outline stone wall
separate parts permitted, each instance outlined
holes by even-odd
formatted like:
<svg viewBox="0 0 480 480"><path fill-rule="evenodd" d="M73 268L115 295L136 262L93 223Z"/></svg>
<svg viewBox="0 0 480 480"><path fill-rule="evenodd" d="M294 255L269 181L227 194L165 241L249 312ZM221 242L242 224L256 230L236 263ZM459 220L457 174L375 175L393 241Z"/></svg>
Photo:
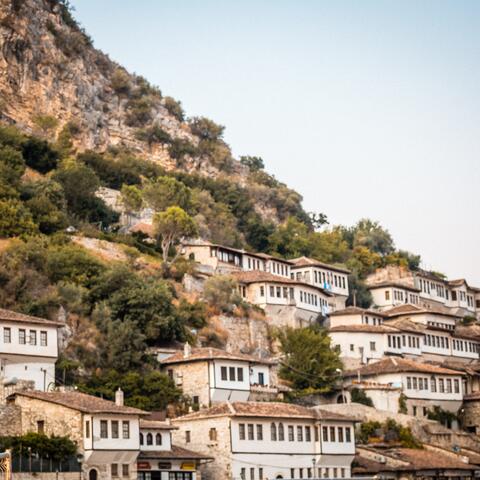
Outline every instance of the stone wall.
<svg viewBox="0 0 480 480"><path fill-rule="evenodd" d="M79 480L80 476L80 472L45 472L39 473L19 472L14 473L14 480Z"/></svg>
<svg viewBox="0 0 480 480"><path fill-rule="evenodd" d="M230 428L230 420L227 416L217 418L208 418L185 422L172 420L172 423L179 429L172 432L174 445L175 444L210 457L215 460L200 467L200 471L202 476L202 480L232 480ZM217 441L211 441L209 435L210 429L216 429ZM191 442L186 443L186 431L190 431Z"/></svg>
<svg viewBox="0 0 480 480"><path fill-rule="evenodd" d="M11 436L21 435L22 431L21 422L21 410L18 406L14 405L0 405L0 435Z"/></svg>

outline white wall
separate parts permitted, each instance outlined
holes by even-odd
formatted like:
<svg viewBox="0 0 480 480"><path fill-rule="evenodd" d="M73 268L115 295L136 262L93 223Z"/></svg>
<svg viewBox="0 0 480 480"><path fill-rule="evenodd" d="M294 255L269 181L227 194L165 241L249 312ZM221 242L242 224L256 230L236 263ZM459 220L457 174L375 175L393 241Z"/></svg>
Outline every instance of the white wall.
<svg viewBox="0 0 480 480"><path fill-rule="evenodd" d="M384 333L380 333L354 332L329 332L333 345L340 345L341 357L351 358L361 360L366 363L370 360L378 360L384 357L386 337ZM375 350L371 350L371 342L375 342ZM353 352L351 349L351 345L353 345ZM363 347L363 354L360 352Z"/></svg>
<svg viewBox="0 0 480 480"><path fill-rule="evenodd" d="M57 358L58 354L57 333L57 327L48 325L31 324L24 322L6 322L2 321L0 324L0 354L7 353L5 354L25 355ZM19 344L19 330L25 330L26 334L26 344ZM36 345L30 345L29 340L31 330L36 332ZM41 346L41 332L47 332L47 346ZM5 329L10 328L11 335L11 343L5 342Z"/></svg>
<svg viewBox="0 0 480 480"><path fill-rule="evenodd" d="M85 450L139 450L140 446L139 441L139 422L138 417L129 415L96 414L94 415L83 415L84 429L84 446ZM100 424L101 420L108 420L108 438L100 438ZM130 434L128 439L124 439L122 435L122 421L129 421L130 427ZM111 424L112 420L119 422L119 438L112 438L112 431ZM90 438L85 438L85 422L90 420ZM93 425L93 433L92 430L92 423Z"/></svg>
<svg viewBox="0 0 480 480"><path fill-rule="evenodd" d="M255 364L250 366L250 384L254 385L259 384L259 373L263 373L264 381L264 385L271 385L270 378L270 367L267 365L259 364Z"/></svg>
<svg viewBox="0 0 480 480"><path fill-rule="evenodd" d="M0 377L3 377L7 381L16 378L20 380L34 381L36 390L44 391L48 389L49 385L55 382L55 358L49 358L9 355L0 355Z"/></svg>
<svg viewBox="0 0 480 480"><path fill-rule="evenodd" d="M139 433L143 435L143 444L144 445L140 444L140 451L170 451L172 443L171 440L171 434L170 430L166 429L151 429L141 428ZM147 445L147 438L150 433L152 436L152 445ZM161 444L158 444L156 441L157 434L161 434Z"/></svg>

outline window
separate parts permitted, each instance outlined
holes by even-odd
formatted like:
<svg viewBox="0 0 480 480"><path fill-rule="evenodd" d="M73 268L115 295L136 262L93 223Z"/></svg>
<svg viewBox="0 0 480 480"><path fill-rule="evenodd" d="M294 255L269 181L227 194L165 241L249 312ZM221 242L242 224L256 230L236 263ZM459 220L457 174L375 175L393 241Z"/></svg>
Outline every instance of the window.
<svg viewBox="0 0 480 480"><path fill-rule="evenodd" d="M322 437L324 442L328 442L328 428L324 426L322 428Z"/></svg>
<svg viewBox="0 0 480 480"><path fill-rule="evenodd" d="M129 477L129 465L127 464L122 464L122 476L125 477Z"/></svg>
<svg viewBox="0 0 480 480"><path fill-rule="evenodd" d="M303 442L303 427L301 426L297 426L297 441L301 442L302 440Z"/></svg>
<svg viewBox="0 0 480 480"><path fill-rule="evenodd" d="M222 366L221 369L221 379L222 381L226 381L228 380L227 373L227 367Z"/></svg>
<svg viewBox="0 0 480 480"><path fill-rule="evenodd" d="M311 442L311 428L308 426L306 426L305 429L305 441L310 442Z"/></svg>
<svg viewBox="0 0 480 480"><path fill-rule="evenodd" d="M119 422L117 421L112 421L111 424L112 438L119 438Z"/></svg>
<svg viewBox="0 0 480 480"><path fill-rule="evenodd" d="M173 380L174 373L173 369L168 369L167 372L168 377Z"/></svg>
<svg viewBox="0 0 480 480"><path fill-rule="evenodd" d="M318 442L319 440L319 431L318 427L315 426L314 429L314 436L315 442Z"/></svg>
<svg viewBox="0 0 480 480"><path fill-rule="evenodd" d="M259 372L258 375L258 384L261 385L265 385L264 374L263 372Z"/></svg>
<svg viewBox="0 0 480 480"><path fill-rule="evenodd" d="M122 438L125 439L129 439L130 437L130 425L129 421L123 421L122 424Z"/></svg>
<svg viewBox="0 0 480 480"><path fill-rule="evenodd" d="M343 427L338 427L337 432L338 430L338 442L344 443L344 432Z"/></svg>
<svg viewBox="0 0 480 480"><path fill-rule="evenodd" d="M29 344L32 345L36 345L37 343L37 334L36 330L30 330L29 335Z"/></svg>
<svg viewBox="0 0 480 480"><path fill-rule="evenodd" d="M185 441L186 443L190 443L191 441L191 431L187 430L186 432L185 430Z"/></svg>
<svg viewBox="0 0 480 480"><path fill-rule="evenodd" d="M295 478L295 469L291 468L290 476L292 480L293 479Z"/></svg>
<svg viewBox="0 0 480 480"><path fill-rule="evenodd" d="M44 434L45 428L45 424L44 420L41 420L37 421L37 433L40 434Z"/></svg>
<svg viewBox="0 0 480 480"><path fill-rule="evenodd" d="M299 471L299 478L302 479L303 479L303 468L300 468Z"/></svg>
<svg viewBox="0 0 480 480"><path fill-rule="evenodd" d="M265 291L264 286L260 286L260 297L264 297L265 295Z"/></svg>
<svg viewBox="0 0 480 480"><path fill-rule="evenodd" d="M334 442L336 441L335 438L336 438L335 431L335 427L331 426L333 427L330 427L330 442Z"/></svg>
<svg viewBox="0 0 480 480"><path fill-rule="evenodd" d="M376 351L376 342L370 342L370 350L372 351Z"/></svg>
<svg viewBox="0 0 480 480"><path fill-rule="evenodd" d="M139 436L140 445L144 445L144 437L143 433L140 433Z"/></svg>
<svg viewBox="0 0 480 480"><path fill-rule="evenodd" d="M413 377L412 380L413 389L416 390L418 389L417 380L417 378L415 377Z"/></svg>
<svg viewBox="0 0 480 480"><path fill-rule="evenodd" d="M413 416L416 416L417 414L417 407L415 406L413 406Z"/></svg>
<svg viewBox="0 0 480 480"><path fill-rule="evenodd" d="M209 433L209 440L212 441L217 441L217 432L216 428L210 428Z"/></svg>
<svg viewBox="0 0 480 480"><path fill-rule="evenodd" d="M11 343L11 328L7 327L4 327L3 332L3 337L4 343Z"/></svg>
<svg viewBox="0 0 480 480"><path fill-rule="evenodd" d="M284 441L284 427L283 423L280 423L278 427L278 437L279 441Z"/></svg>
<svg viewBox="0 0 480 480"><path fill-rule="evenodd" d="M246 480L246 470L245 468L241 468L241 471L240 476L241 480Z"/></svg>
<svg viewBox="0 0 480 480"><path fill-rule="evenodd" d="M447 380L446 378L446 393L452 393L452 379L448 378Z"/></svg>
<svg viewBox="0 0 480 480"><path fill-rule="evenodd" d="M243 382L243 368L237 368L237 379L239 382Z"/></svg>
<svg viewBox="0 0 480 480"><path fill-rule="evenodd" d="M350 351L352 351L353 353L354 349L354 344L350 344Z"/></svg>
<svg viewBox="0 0 480 480"><path fill-rule="evenodd" d="M385 300L389 301L390 299L390 291L386 290L385 293Z"/></svg>
<svg viewBox="0 0 480 480"><path fill-rule="evenodd" d="M112 477L118 477L118 464L111 464L111 473Z"/></svg>
<svg viewBox="0 0 480 480"><path fill-rule="evenodd" d="M245 424L239 424L239 439L241 440L245 440Z"/></svg>
<svg viewBox="0 0 480 480"><path fill-rule="evenodd" d="M263 440L263 426L261 424L257 424L256 428L257 430L257 440Z"/></svg>
<svg viewBox="0 0 480 480"><path fill-rule="evenodd" d="M230 367L229 370L229 380L231 381L235 381L235 367Z"/></svg>
<svg viewBox="0 0 480 480"><path fill-rule="evenodd" d="M47 331L41 331L40 334L40 345L43 346L47 346L48 343L47 338Z"/></svg>
<svg viewBox="0 0 480 480"><path fill-rule="evenodd" d="M440 393L444 393L445 389L444 384L444 379L440 378L439 381L439 391Z"/></svg>
<svg viewBox="0 0 480 480"><path fill-rule="evenodd" d="M351 431L350 427L345 427L345 432L346 442L349 443L352 441L351 436Z"/></svg>
<svg viewBox="0 0 480 480"><path fill-rule="evenodd" d="M250 468L250 480L255 480L255 470L254 468Z"/></svg>
<svg viewBox="0 0 480 480"><path fill-rule="evenodd" d="M294 427L292 426L288 426L288 440L291 442L295 441L294 440Z"/></svg>
<svg viewBox="0 0 480 480"><path fill-rule="evenodd" d="M336 478L338 477L338 470L335 466L333 469L333 477Z"/></svg>
<svg viewBox="0 0 480 480"><path fill-rule="evenodd" d="M411 389L411 377L407 377L407 389Z"/></svg>
<svg viewBox="0 0 480 480"><path fill-rule="evenodd" d="M259 480L263 480L263 468L259 468Z"/></svg>
<svg viewBox="0 0 480 480"><path fill-rule="evenodd" d="M153 437L152 433L148 433L146 436L146 445L150 445L149 446L153 445Z"/></svg>
<svg viewBox="0 0 480 480"><path fill-rule="evenodd" d="M85 423L85 438L90 438L90 421L87 420Z"/></svg>
<svg viewBox="0 0 480 480"><path fill-rule="evenodd" d="M254 425L252 424L248 424L247 426L248 436L248 440L254 440Z"/></svg>
<svg viewBox="0 0 480 480"><path fill-rule="evenodd" d="M277 430L276 425L275 423L271 423L271 441L277 441Z"/></svg>
<svg viewBox="0 0 480 480"><path fill-rule="evenodd" d="M108 438L108 421L106 420L101 420L100 423L100 438Z"/></svg>
<svg viewBox="0 0 480 480"><path fill-rule="evenodd" d="M456 393L460 393L460 386L459 381L458 379L454 379L454 392Z"/></svg>
<svg viewBox="0 0 480 480"><path fill-rule="evenodd" d="M270 286L270 297L274 297L275 295L275 291L273 286Z"/></svg>
<svg viewBox="0 0 480 480"><path fill-rule="evenodd" d="M19 329L19 344L26 344L26 330L24 329Z"/></svg>

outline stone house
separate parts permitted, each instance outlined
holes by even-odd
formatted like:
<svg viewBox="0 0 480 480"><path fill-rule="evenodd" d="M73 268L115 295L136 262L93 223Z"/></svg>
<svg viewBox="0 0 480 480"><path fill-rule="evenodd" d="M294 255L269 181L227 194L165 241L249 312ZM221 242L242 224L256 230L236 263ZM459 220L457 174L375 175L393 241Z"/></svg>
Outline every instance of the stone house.
<svg viewBox="0 0 480 480"><path fill-rule="evenodd" d="M190 396L194 405L200 408L206 408L216 402L233 401L246 401L258 398L269 400L276 399L278 395L278 390L276 386L276 375L274 371L275 362L243 354L234 354L214 348L193 348L187 343L183 350L163 357L160 361L162 371L170 376L185 395Z"/></svg>
<svg viewBox="0 0 480 480"><path fill-rule="evenodd" d="M3 385L14 384L21 382L31 382L35 389L44 391L55 382L55 365L58 355L58 329L62 327L64 323L31 316L3 309L0 309L0 378Z"/></svg>
<svg viewBox="0 0 480 480"><path fill-rule="evenodd" d="M103 480L120 479L135 480L137 476L136 463L140 448L139 439L139 426L140 418L148 413L141 410L123 405L123 393L117 392L116 403L75 391L62 392L58 391L45 392L35 391L24 391L12 394L7 400L8 404L18 406L21 412L21 428L18 434L33 432L44 433L48 435L67 436L77 444L78 450L83 456L83 470L84 478L90 480Z"/></svg>
<svg viewBox="0 0 480 480"><path fill-rule="evenodd" d="M343 375L345 387L361 386L362 382L369 382L372 390L376 384L380 390L386 385L401 389L405 402L408 414L415 416L424 416L436 406L456 414L462 405L464 391L463 372L399 357L387 357L381 360L356 369L346 371ZM399 405L392 405L392 413L398 413ZM381 408L380 404L374 407Z"/></svg>
<svg viewBox="0 0 480 480"><path fill-rule="evenodd" d="M235 402L219 404L205 410L174 419L173 423L179 428L174 433L175 442L215 458L214 463L206 464L202 473L207 480L262 480L284 478L351 478L351 465L355 452L354 423L351 418L341 415L291 404L268 402Z"/></svg>

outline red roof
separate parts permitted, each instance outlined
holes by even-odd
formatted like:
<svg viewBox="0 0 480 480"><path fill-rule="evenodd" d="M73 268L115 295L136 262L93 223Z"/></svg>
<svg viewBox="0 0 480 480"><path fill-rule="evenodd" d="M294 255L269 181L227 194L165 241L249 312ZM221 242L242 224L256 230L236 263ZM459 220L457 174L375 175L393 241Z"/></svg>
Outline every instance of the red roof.
<svg viewBox="0 0 480 480"><path fill-rule="evenodd" d="M291 268L299 267L297 268L304 267L311 267L309 266L322 268L348 274L352 272L344 267L343 267L322 262L318 261L318 260L303 256L304 257L300 257L290 260L295 265Z"/></svg>
<svg viewBox="0 0 480 480"><path fill-rule="evenodd" d="M44 325L59 326L65 326L65 323L32 316L9 310L4 309L0 309L0 321L16 322L38 324Z"/></svg>

